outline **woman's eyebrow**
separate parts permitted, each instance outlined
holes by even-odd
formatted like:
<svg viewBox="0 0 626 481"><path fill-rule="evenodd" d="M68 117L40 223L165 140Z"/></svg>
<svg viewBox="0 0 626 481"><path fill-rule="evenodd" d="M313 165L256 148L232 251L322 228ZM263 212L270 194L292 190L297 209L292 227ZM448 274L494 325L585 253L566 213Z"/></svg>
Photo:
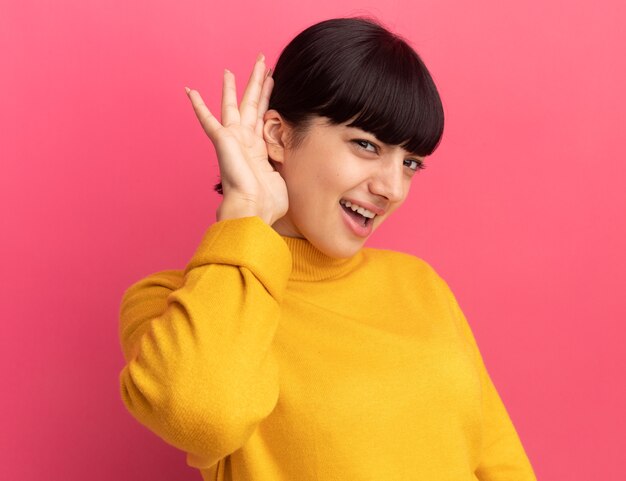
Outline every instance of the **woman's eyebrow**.
<svg viewBox="0 0 626 481"><path fill-rule="evenodd" d="M352 126L345 126L346 129L351 130L358 131L359 135L365 135L373 138L377 142L385 149L389 149L393 148L397 146L401 148L399 145L386 143L380 140L375 134L358 127ZM427 157L414 152L409 152L404 149L407 156L413 157L423 161Z"/></svg>
<svg viewBox="0 0 626 481"><path fill-rule="evenodd" d="M362 129L357 127L347 127L347 129L358 131L354 134L356 135L365 136L369 137L374 141L379 144L384 148L389 148L394 146L386 143L381 140L373 133Z"/></svg>
<svg viewBox="0 0 626 481"><path fill-rule="evenodd" d="M372 137L376 139L377 141L382 143L374 133L370 132L358 127L354 126L345 126L345 129L355 131L360 135L367 135Z"/></svg>
<svg viewBox="0 0 626 481"><path fill-rule="evenodd" d="M382 142L383 147L389 149L391 149L395 147L398 147L404 151L407 157L410 157L415 158L422 161L424 160L426 156L421 155L415 152L410 152L405 149L399 145L393 144L394 145L383 143Z"/></svg>

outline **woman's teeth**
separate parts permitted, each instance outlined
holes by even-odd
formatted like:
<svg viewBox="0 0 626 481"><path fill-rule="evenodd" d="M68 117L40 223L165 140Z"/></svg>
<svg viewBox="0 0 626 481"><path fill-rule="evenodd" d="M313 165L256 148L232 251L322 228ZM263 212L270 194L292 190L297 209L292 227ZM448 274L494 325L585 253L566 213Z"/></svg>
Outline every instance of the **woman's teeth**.
<svg viewBox="0 0 626 481"><path fill-rule="evenodd" d="M349 201L341 200L340 203L341 204L360 214L365 217L370 219L375 217L376 214L362 207L355 204L353 204Z"/></svg>

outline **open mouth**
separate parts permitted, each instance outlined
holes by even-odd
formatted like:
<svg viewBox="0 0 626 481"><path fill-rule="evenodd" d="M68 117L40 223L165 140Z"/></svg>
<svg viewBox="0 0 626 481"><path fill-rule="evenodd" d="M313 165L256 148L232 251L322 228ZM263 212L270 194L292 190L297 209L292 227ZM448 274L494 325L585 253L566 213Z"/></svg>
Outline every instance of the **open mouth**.
<svg viewBox="0 0 626 481"><path fill-rule="evenodd" d="M373 220L376 214L373 213L359 206L352 204L348 201L341 200L340 204L344 211L360 225L364 227L368 226Z"/></svg>

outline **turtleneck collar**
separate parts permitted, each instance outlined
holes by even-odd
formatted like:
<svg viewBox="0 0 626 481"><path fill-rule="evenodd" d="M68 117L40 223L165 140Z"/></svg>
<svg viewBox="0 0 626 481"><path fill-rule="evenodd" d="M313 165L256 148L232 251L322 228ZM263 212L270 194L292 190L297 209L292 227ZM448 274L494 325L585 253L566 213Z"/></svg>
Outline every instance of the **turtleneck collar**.
<svg viewBox="0 0 626 481"><path fill-rule="evenodd" d="M289 237L282 235L281 236L288 246L292 254L292 272L290 276L290 280L303 281L320 281L334 279L342 276L353 270L359 265L363 258L362 248L354 256L347 258L334 258L326 255L311 244L308 240L303 238Z"/></svg>

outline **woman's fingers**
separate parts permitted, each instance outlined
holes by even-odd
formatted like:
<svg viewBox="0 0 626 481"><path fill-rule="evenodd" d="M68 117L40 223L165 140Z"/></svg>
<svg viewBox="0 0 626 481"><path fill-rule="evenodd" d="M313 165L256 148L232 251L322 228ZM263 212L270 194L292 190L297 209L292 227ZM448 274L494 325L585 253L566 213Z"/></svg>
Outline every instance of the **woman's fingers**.
<svg viewBox="0 0 626 481"><path fill-rule="evenodd" d="M261 92L258 108L257 117L257 121L256 125L255 132L257 136L263 136L263 127L264 123L263 119L264 115L268 108L272 89L274 85L274 81L271 75L271 68L266 75Z"/></svg>
<svg viewBox="0 0 626 481"><path fill-rule="evenodd" d="M241 124L254 129L256 125L260 97L265 77L265 59L262 53L257 58L257 59L243 95L240 108Z"/></svg>
<svg viewBox="0 0 626 481"><path fill-rule="evenodd" d="M237 99L235 78L233 73L226 69L225 68L223 82L221 120L223 126L226 127L233 124L240 124L240 115L237 103Z"/></svg>
<svg viewBox="0 0 626 481"><path fill-rule="evenodd" d="M195 90L190 90L187 94L192 104L194 111L204 130L211 140L213 141L215 132L222 127L220 123L212 114L204 102L200 94Z"/></svg>

